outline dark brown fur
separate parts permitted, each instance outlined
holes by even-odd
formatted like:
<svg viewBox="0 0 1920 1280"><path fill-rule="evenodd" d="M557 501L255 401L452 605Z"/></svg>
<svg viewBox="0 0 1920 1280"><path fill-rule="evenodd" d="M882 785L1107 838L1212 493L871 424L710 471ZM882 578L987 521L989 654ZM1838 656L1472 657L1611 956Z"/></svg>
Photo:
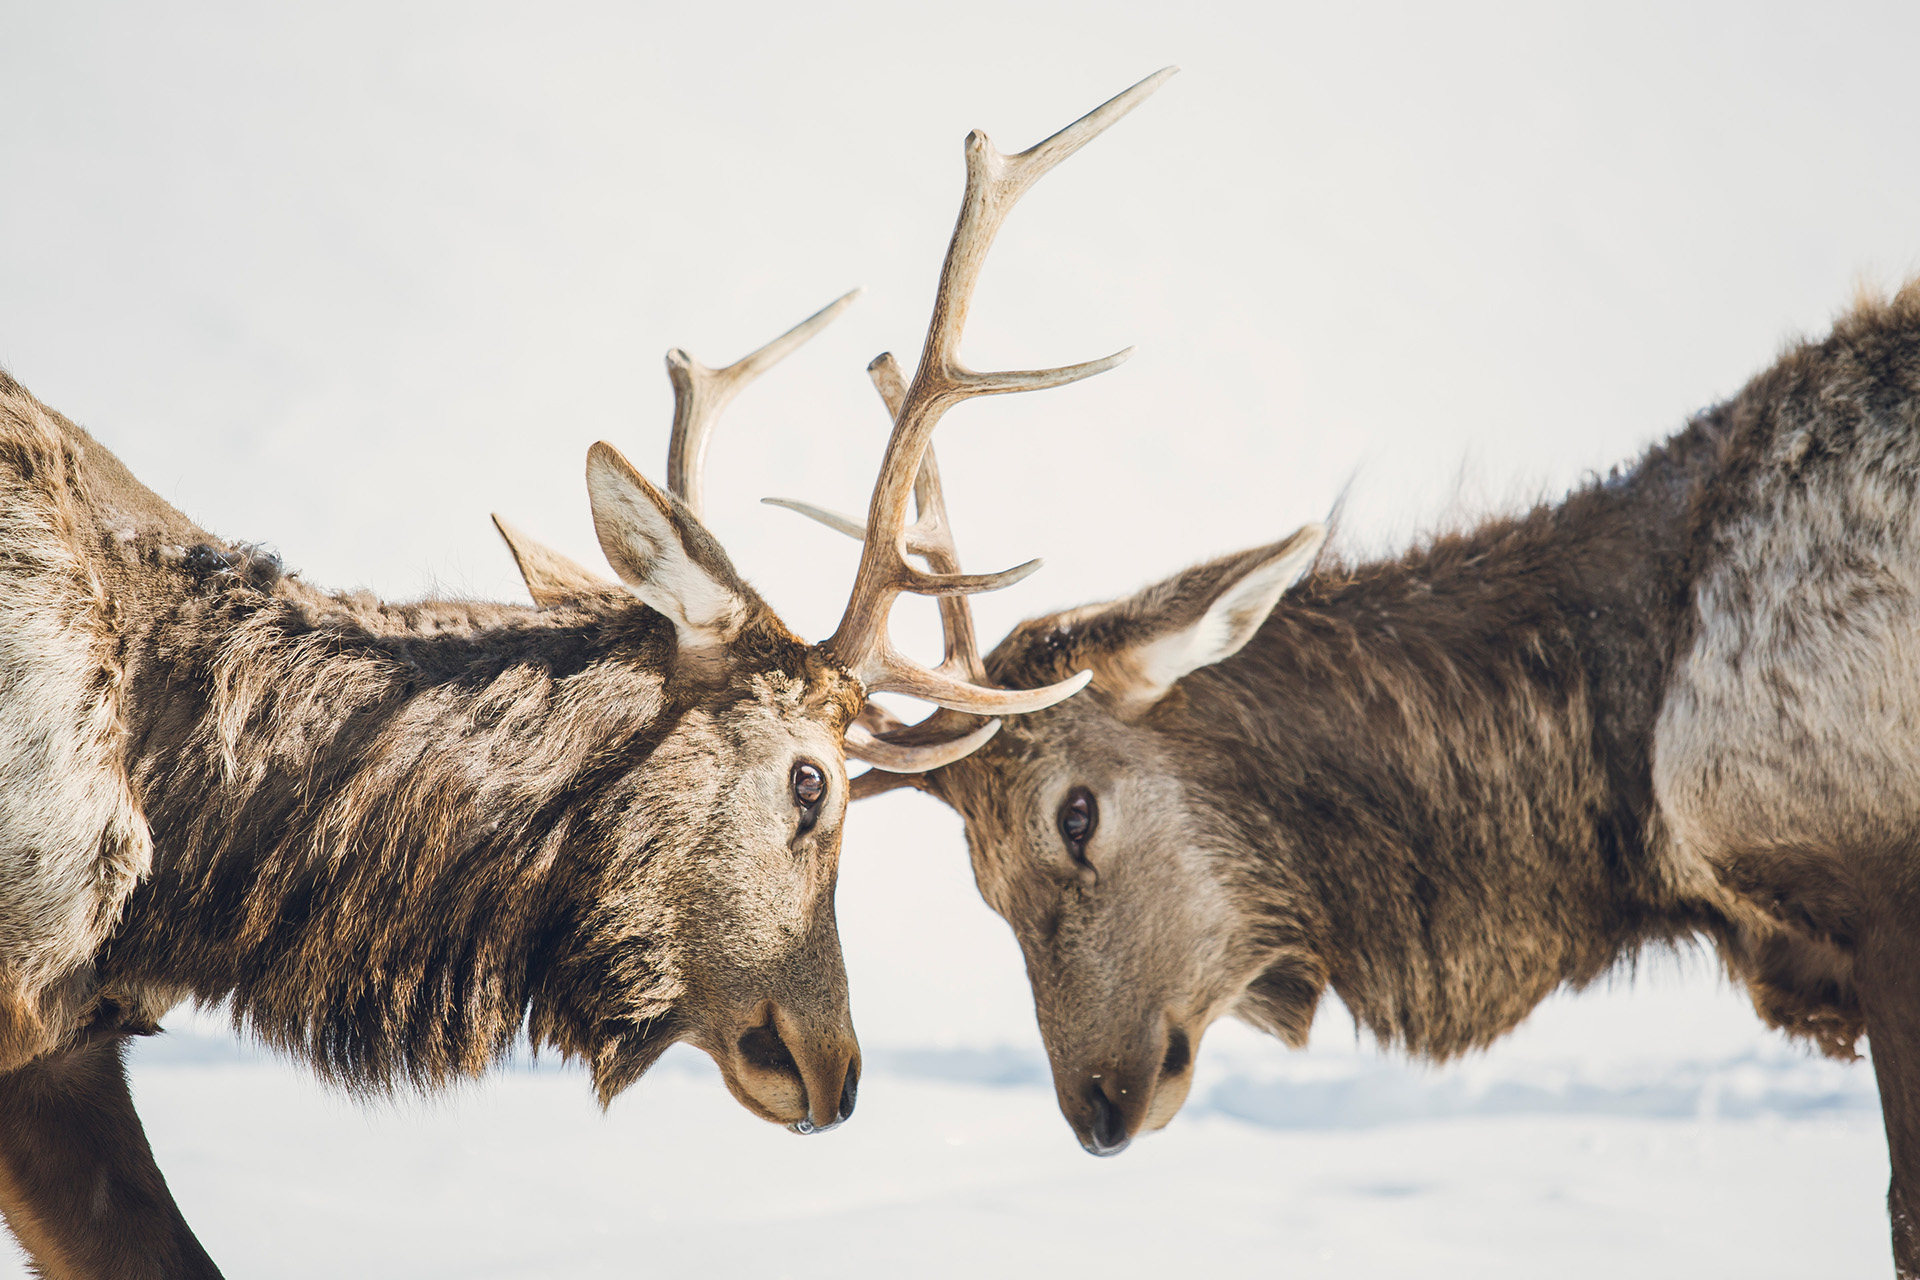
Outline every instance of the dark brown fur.
<svg viewBox="0 0 1920 1280"><path fill-rule="evenodd" d="M135 779L161 851L100 964L107 984L183 986L204 1003L230 1000L236 1021L351 1086L436 1085L483 1070L507 1052L525 1020L534 1041L590 1061L603 1100L629 1085L677 1035L672 1006L684 992L670 916L677 886L659 877L657 844L685 836L675 825L633 821L658 799L638 790L634 770L695 701L722 717L741 689L660 680L672 663L671 627L643 606L540 614L498 606L438 603L390 608L368 598L327 598L286 581L270 596L225 573L209 576L138 660L132 702L154 713L134 718ZM850 715L850 697L805 645L765 625L751 633L746 671L784 673L833 692L826 714ZM633 896L656 904L650 916L624 911Z"/></svg>
<svg viewBox="0 0 1920 1280"><path fill-rule="evenodd" d="M1904 1269L1920 1267L1901 1187L1920 1184L1920 1048L1900 1067L1905 1038L1920 1042L1920 866L1911 853L1920 797L1920 766L1900 740L1850 766L1847 742L1830 676L1792 644L1847 660L1881 636L1920 633L1911 577L1920 542L1920 286L1863 307L1629 467L1525 513L1442 536L1384 563L1323 564L1281 601L1247 646L1140 705L1133 687L1142 646L1192 620L1265 550L1199 567L1129 599L1023 623L990 656L989 671L1009 687L1036 687L1091 667L1091 693L1008 725L980 753L919 780L964 815L981 889L1022 939L1064 1109L1086 1141L1101 1107L1119 1106L1128 1132L1169 1119L1186 1087L1186 1042L1224 1011L1301 1044L1327 985L1380 1041L1436 1061L1491 1043L1561 985L1582 986L1648 947L1710 939L1767 1021L1843 1059L1871 1029L1894 1148L1896 1249ZM1061 855L1052 812L1072 785L1087 786L1117 809L1078 871ZM1773 800L1776 816L1710 802L1743 786ZM1752 764L1736 749L1779 738L1778 753ZM1887 699L1920 702L1885 668ZM1793 774L1808 759L1831 762L1831 774ZM1126 843L1147 820L1171 833ZM1155 1081L1177 1092L1170 1107L1154 1103Z"/></svg>
<svg viewBox="0 0 1920 1280"><path fill-rule="evenodd" d="M673 624L617 589L546 611L452 600L399 605L311 588L267 556L211 538L151 496L88 437L0 374L0 397L31 444L66 458L78 553L100 584L125 776L152 836L152 860L103 947L62 986L64 1031L0 1082L0 1204L42 1266L56 1276L212 1274L165 1192L125 1095L116 1046L183 998L228 1009L235 1023L354 1091L439 1087L497 1063L519 1037L587 1063L603 1103L635 1081L673 1041L690 1038L716 1056L744 1104L784 1123L781 1098L831 1088L799 1111L850 1107L856 1069L831 903L841 803L835 798L811 834L779 836L775 870L761 871L727 812L747 767L786 748L763 741L770 719L799 725L831 776L844 777L836 743L864 697L857 680L792 634L733 576L716 544L695 546L746 596L749 616L721 662L680 663ZM103 1212L70 1220L65 1201L96 1183L112 1192ZM57 1174L34 1151L50 1143L76 1152ZM824 1086L809 1073L832 1058L845 1070ZM772 1091L734 1076L758 1071Z"/></svg>

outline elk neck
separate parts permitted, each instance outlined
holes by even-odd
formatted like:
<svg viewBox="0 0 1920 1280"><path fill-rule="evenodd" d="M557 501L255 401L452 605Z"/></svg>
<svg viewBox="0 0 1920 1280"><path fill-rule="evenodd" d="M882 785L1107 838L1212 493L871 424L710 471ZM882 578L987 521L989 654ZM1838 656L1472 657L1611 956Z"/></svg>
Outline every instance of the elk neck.
<svg viewBox="0 0 1920 1280"><path fill-rule="evenodd" d="M206 547L173 604L129 640L126 718L133 780L154 835L154 861L99 964L104 992L157 1009L182 998L228 1003L236 1023L314 1064L325 1076L355 1088L425 1087L482 1070L506 1052L522 1028L569 1053L590 1053L598 1032L576 998L589 982L572 979L584 904L599 900L595 811L673 716L664 672L672 638L664 620L642 609L541 611L458 601L388 606L364 594L326 595L245 556ZM665 916L610 942L635 986L651 985L663 1020L678 990ZM622 661L602 661L617 643Z"/></svg>
<svg viewBox="0 0 1920 1280"><path fill-rule="evenodd" d="M1724 411L1709 411L1630 468L1579 489L1562 502L1437 538L1395 560L1322 570L1287 598L1241 654L1191 675L1153 715L1193 762L1195 786L1230 829L1228 862L1252 918L1292 955L1303 942L1356 1018L1381 1040L1439 1060L1490 1043L1563 983L1585 984L1647 943L1718 931L1712 910L1679 889L1653 798L1650 762L1654 724L1674 659L1686 646L1699 493L1719 468L1728 434Z"/></svg>

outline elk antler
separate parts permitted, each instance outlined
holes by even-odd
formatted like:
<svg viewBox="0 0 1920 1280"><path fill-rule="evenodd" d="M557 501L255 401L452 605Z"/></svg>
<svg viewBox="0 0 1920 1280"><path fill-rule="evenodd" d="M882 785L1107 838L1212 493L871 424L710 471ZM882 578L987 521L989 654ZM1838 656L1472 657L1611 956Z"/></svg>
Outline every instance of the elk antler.
<svg viewBox="0 0 1920 1280"><path fill-rule="evenodd" d="M675 410L668 450L668 489L699 518L702 514L704 460L713 427L719 414L746 385L820 331L857 298L862 290L855 288L772 341L721 370L705 366L677 347L669 350L665 359L675 395ZM508 524L496 513L492 519L516 560L535 604L545 608L591 592L618 588Z"/></svg>
<svg viewBox="0 0 1920 1280"><path fill-rule="evenodd" d="M676 346L666 354L666 363L675 394L675 412L669 444L667 486L697 517L702 517L704 463L714 421L741 389L820 331L856 299L862 290L855 288L777 338L734 363L717 370L704 365Z"/></svg>
<svg viewBox="0 0 1920 1280"><path fill-rule="evenodd" d="M875 766L877 779L864 774L855 787L855 799L910 784L910 779L969 755L994 735L1002 725L998 718L976 725L969 716L942 708L917 726L905 726L876 704L870 702L846 735L846 753ZM961 572L932 443L923 454L914 489L916 522L903 533L903 545L912 553L924 556L933 572L951 575ZM938 597L944 644L944 659L935 670L980 686L988 679L980 657L969 604L964 594ZM892 419L897 422L907 389L893 354L883 353L868 365L868 372ZM865 538L864 524L806 504L769 498L771 504L789 507L861 540ZM933 740L923 744L908 744L883 736L908 727Z"/></svg>
<svg viewBox="0 0 1920 1280"><path fill-rule="evenodd" d="M923 556L934 574L960 575L960 567L934 449L930 441L923 454L913 491L916 520L902 532L902 545L906 553ZM963 593L938 596L945 657L935 670L981 686L988 681L973 625L970 605ZM897 421L906 395L906 385L895 356L886 351L869 363L868 372L892 419ZM805 502L780 498L765 498L762 502L792 510L858 541L866 540L866 524L852 518Z"/></svg>
<svg viewBox="0 0 1920 1280"><path fill-rule="evenodd" d="M958 351L972 295L991 243L1016 201L1043 175L1137 106L1177 70L1170 67L1150 76L1066 128L1024 152L1007 157L977 130L966 139L967 182L962 207L946 256L921 360L896 412L894 427L870 502L864 549L851 596L840 626L823 646L861 679L869 691L902 692L950 709L979 714L1030 712L1054 704L1082 688L1092 676L1087 672L1040 690L996 690L944 670L932 670L909 661L892 647L886 629L891 606L902 591L948 597L1007 587L1038 568L1038 560L996 574L966 575L956 569L921 571L908 562L907 498L921 485L922 462L938 420L952 407L975 396L1044 389L1071 383L1112 368L1131 354L1131 349L1088 363L1047 370L982 373L965 367ZM950 553L951 540L939 545L932 530L945 524L921 507L920 554Z"/></svg>

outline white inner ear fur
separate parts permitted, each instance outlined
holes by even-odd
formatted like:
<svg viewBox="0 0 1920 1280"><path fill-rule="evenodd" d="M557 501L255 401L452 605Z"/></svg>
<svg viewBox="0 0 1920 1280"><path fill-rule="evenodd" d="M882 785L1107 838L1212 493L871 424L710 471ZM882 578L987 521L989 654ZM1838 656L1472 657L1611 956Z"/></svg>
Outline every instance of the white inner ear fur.
<svg viewBox="0 0 1920 1280"><path fill-rule="evenodd" d="M1285 594L1310 568L1327 536L1325 527L1314 523L1300 530L1272 557L1257 564L1227 585L1199 619L1183 628L1159 636L1137 647L1130 656L1140 683L1132 692L1134 702L1148 705L1161 699L1179 679L1195 670L1217 663L1239 651L1255 634Z"/></svg>
<svg viewBox="0 0 1920 1280"><path fill-rule="evenodd" d="M738 635L747 613L744 601L728 586L703 568L688 553L673 506L611 446L601 442L590 451L586 475L597 536L612 566L635 597L674 622L681 648L705 649L731 642Z"/></svg>

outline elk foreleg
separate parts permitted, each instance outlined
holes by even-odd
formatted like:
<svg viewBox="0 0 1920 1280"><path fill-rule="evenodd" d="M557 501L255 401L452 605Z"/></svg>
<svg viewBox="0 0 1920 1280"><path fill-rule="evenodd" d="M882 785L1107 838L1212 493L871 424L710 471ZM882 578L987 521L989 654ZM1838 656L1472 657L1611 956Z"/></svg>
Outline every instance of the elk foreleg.
<svg viewBox="0 0 1920 1280"><path fill-rule="evenodd" d="M1856 954L1855 973L1866 1014L1867 1032L1881 1100L1892 1165L1888 1201L1896 1274L1904 1280L1920 1280L1920 915L1886 902L1871 920Z"/></svg>
<svg viewBox="0 0 1920 1280"><path fill-rule="evenodd" d="M108 1035L43 1056L0 1077L0 1209L17 1237L49 1280L149 1280L218 1277L219 1272L187 1226L156 1164L129 1092L122 1057L124 1038Z"/></svg>

